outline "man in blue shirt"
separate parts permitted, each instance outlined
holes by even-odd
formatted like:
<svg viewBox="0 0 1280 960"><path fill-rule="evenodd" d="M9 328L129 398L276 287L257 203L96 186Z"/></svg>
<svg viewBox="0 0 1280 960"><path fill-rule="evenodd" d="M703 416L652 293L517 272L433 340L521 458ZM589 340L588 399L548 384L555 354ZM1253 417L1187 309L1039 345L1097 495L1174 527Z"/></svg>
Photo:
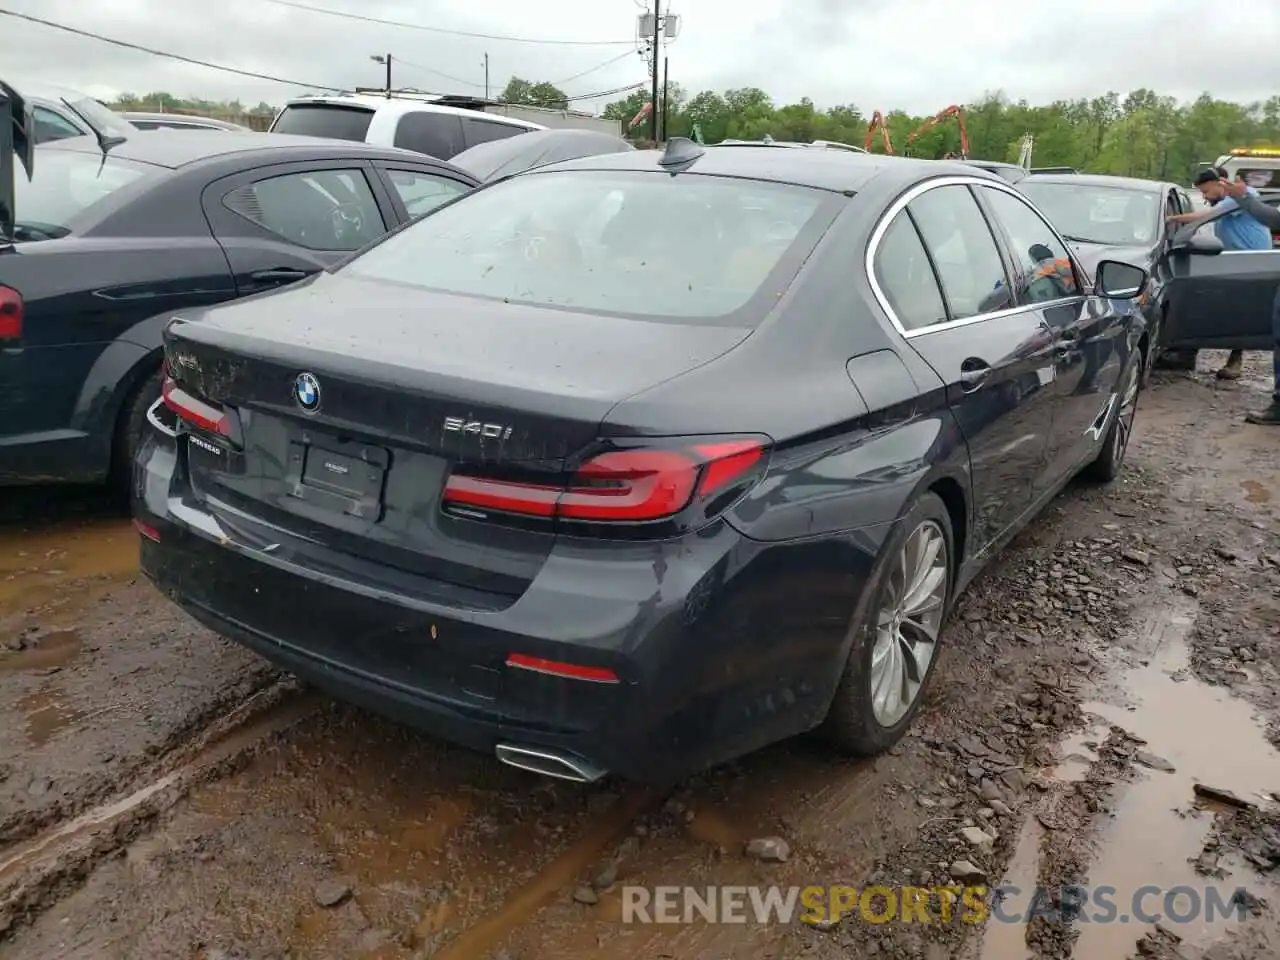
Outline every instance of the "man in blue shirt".
<svg viewBox="0 0 1280 960"><path fill-rule="evenodd" d="M1178 224L1194 223L1210 215L1220 216L1222 210L1231 211L1215 221L1217 235L1226 250L1271 250L1273 245L1270 231L1266 225L1242 209L1235 199L1228 194L1228 185L1221 176L1222 171L1211 168L1200 171L1194 182L1202 196L1211 207L1211 211L1171 216L1169 220ZM1242 376L1243 351L1231 351L1225 366L1216 373L1220 379L1237 380ZM1256 198L1258 191L1241 183L1234 189Z"/></svg>

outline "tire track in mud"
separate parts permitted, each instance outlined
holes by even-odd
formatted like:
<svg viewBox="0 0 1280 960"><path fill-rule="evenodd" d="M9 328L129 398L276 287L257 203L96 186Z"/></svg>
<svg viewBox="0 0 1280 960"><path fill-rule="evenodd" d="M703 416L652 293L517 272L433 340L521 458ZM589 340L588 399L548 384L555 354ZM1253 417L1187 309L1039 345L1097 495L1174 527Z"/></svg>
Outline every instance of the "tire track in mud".
<svg viewBox="0 0 1280 960"><path fill-rule="evenodd" d="M293 681L277 681L256 691L230 711L221 714L129 780L133 788L116 794L115 799L50 825L30 839L7 847L0 856L0 938L10 933L16 924L29 921L91 871L98 862L122 849L144 829L146 822L176 805L198 784L225 776L247 761L265 743L319 709L321 700L314 694L301 693Z"/></svg>

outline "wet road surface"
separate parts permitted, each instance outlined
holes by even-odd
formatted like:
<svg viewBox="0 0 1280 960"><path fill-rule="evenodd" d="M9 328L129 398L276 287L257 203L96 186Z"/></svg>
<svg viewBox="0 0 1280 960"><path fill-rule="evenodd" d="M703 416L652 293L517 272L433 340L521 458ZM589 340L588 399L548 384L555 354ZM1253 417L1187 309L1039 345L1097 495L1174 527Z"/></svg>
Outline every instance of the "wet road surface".
<svg viewBox="0 0 1280 960"><path fill-rule="evenodd" d="M1122 914L1142 887L1237 888L1280 905L1265 868L1280 765L1272 740L1280 717L1280 434L1240 423L1240 411L1263 400L1260 354L1249 382L1222 385L1209 378L1162 377L1142 399L1128 471L1112 489L1071 488L962 599L948 631L949 647L926 712L900 747L873 762L848 762L808 738L780 745L662 792L614 783L586 787L541 780L299 689L255 657L199 628L136 577L136 540L129 524L83 493L12 506L0 532L0 924L0 957L18 959L176 957L559 958L614 956L693 958L836 957L1129 960L1150 923L868 924L855 912L838 924L622 923L627 886L950 885L955 861L966 858L988 881L1020 888L1003 900L1005 915L1023 914L1033 886L1108 885ZM1163 922L1182 941L1146 945L1150 956L1231 960L1280 954L1276 917L1266 908L1242 921ZM750 839L785 839L786 862L764 862L743 852ZM1233 792L1239 804L1198 800L1195 785ZM981 828L990 843L957 835L967 824ZM1146 898L1147 911L1166 912L1163 894Z"/></svg>

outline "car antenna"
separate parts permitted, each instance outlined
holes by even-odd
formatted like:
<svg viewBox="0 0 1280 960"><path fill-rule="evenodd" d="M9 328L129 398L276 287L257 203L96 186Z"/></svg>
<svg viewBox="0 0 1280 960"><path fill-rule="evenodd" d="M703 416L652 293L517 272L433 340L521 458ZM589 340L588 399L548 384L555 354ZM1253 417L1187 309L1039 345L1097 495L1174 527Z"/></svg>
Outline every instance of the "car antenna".
<svg viewBox="0 0 1280 960"><path fill-rule="evenodd" d="M685 169L706 153L703 146L688 138L682 137L673 137L667 141L666 147L662 156L658 162L660 166L670 168L680 168ZM681 170L672 170L673 174Z"/></svg>
<svg viewBox="0 0 1280 960"><path fill-rule="evenodd" d="M82 113L76 109L74 105L63 96L61 100L70 110L87 123L95 138L102 155L102 162L100 166L100 173L109 150L126 142L127 138L120 136L113 136L106 133Z"/></svg>

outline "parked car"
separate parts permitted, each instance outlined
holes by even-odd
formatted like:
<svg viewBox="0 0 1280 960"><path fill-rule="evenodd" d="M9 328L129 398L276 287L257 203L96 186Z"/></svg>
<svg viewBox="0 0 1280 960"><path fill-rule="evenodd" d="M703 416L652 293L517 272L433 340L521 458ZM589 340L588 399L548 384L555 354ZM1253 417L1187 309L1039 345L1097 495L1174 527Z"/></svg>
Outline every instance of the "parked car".
<svg viewBox="0 0 1280 960"><path fill-rule="evenodd" d="M475 145L547 128L524 120L412 98L376 96L367 94L339 94L333 95L300 97L287 104L273 122L270 132L327 137L407 149L445 160Z"/></svg>
<svg viewBox="0 0 1280 960"><path fill-rule="evenodd" d="M16 176L16 244L0 253L0 385L0 484L111 480L127 493L131 454L152 400L160 395L161 330L174 311L251 295L315 274L414 216L471 189L478 181L461 170L408 151L285 135L159 131L133 135L104 154L90 138L65 139L35 147L34 177Z"/></svg>
<svg viewBox="0 0 1280 960"><path fill-rule="evenodd" d="M78 91L47 85L24 85L21 92L32 108L36 144L74 137L87 136L110 138L126 137L137 131L130 122L99 101Z"/></svg>
<svg viewBox="0 0 1280 960"><path fill-rule="evenodd" d="M1017 164L994 161L968 159L961 162L971 165L995 174L1012 183L1017 183L1029 175L1028 170Z"/></svg>
<svg viewBox="0 0 1280 960"><path fill-rule="evenodd" d="M450 162L484 182L526 171L541 165L600 154L631 151L635 149L632 144L620 137L588 130L570 129L557 129L531 132L516 138L508 138L477 145L456 155Z"/></svg>
<svg viewBox="0 0 1280 960"><path fill-rule="evenodd" d="M125 111L119 114L138 129L145 130L165 129L218 131L223 132L253 132L250 127L220 119L183 114Z"/></svg>
<svg viewBox="0 0 1280 960"><path fill-rule="evenodd" d="M544 166L475 191L309 281L240 303L179 311L165 333L165 403L177 422L151 431L136 456L136 515L143 572L199 620L326 689L528 770L584 782L610 774L664 781L819 726L851 753L878 753L904 735L933 672L946 613L983 564L1081 469L1104 482L1121 471L1135 412L1146 327L1128 304L1147 284L1142 268L1108 260L1087 277L1068 246L1035 207L1003 180L965 165L830 151L699 145L676 138L664 150L615 153ZM1039 283L1041 247L1067 262L1072 279L1054 287Z"/></svg>
<svg viewBox="0 0 1280 960"><path fill-rule="evenodd" d="M1153 366L1160 351L1191 351L1202 348L1233 349L1269 349L1272 341L1271 308L1273 294L1280 279L1280 253L1229 253L1217 258L1222 248L1206 225L1189 230L1166 223L1169 215L1198 211L1187 190L1173 183L1107 176L1070 174L1032 176L1018 183L1018 189L1033 200L1063 234L1087 268L1105 256L1139 264L1150 273L1150 284L1138 300L1158 348L1149 357ZM1170 361L1185 365L1185 356L1174 355Z"/></svg>

